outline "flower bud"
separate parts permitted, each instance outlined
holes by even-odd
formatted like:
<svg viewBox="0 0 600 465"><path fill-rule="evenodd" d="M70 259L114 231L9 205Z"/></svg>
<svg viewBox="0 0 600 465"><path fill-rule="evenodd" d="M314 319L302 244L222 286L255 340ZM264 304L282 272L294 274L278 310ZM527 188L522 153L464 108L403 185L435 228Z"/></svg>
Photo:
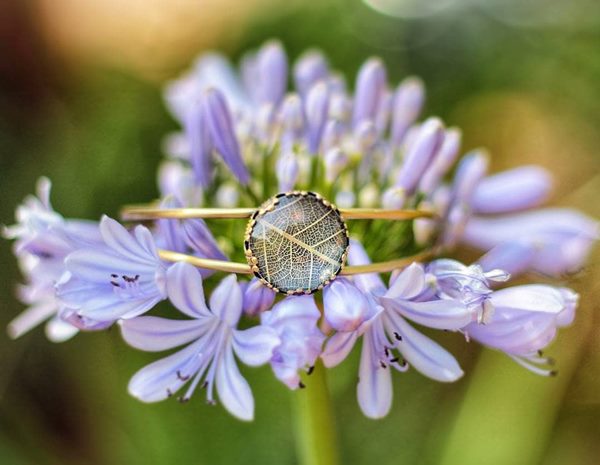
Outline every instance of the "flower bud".
<svg viewBox="0 0 600 465"><path fill-rule="evenodd" d="M374 121L386 88L387 75L386 70L381 60L377 58L371 58L363 64L358 73L356 85L353 116L352 121L355 128L365 120Z"/></svg>
<svg viewBox="0 0 600 465"><path fill-rule="evenodd" d="M259 77L258 100L262 103L270 103L276 106L280 103L284 96L287 88L287 80L288 66L286 54L281 44L277 41L270 41L261 48L257 55L257 69Z"/></svg>
<svg viewBox="0 0 600 465"><path fill-rule="evenodd" d="M288 152L281 154L276 163L276 175L278 180L280 192L286 192L293 189L298 177L299 171L299 164L296 157L293 152L289 151Z"/></svg>
<svg viewBox="0 0 600 465"><path fill-rule="evenodd" d="M369 303L365 296L349 279L339 278L324 289L323 300L324 298L324 316L328 324L337 331L354 331L367 319L371 313Z"/></svg>
<svg viewBox="0 0 600 465"><path fill-rule="evenodd" d="M258 278L254 278L244 285L243 292L243 310L246 315L251 316L255 316L269 309L274 302L276 293L261 283Z"/></svg>
<svg viewBox="0 0 600 465"><path fill-rule="evenodd" d="M407 194L412 194L417 186L423 174L428 167L434 155L439 148L443 135L443 127L441 121L436 118L430 118L423 123L418 132L414 141L408 149L400 171L398 174L395 185L398 187L404 188Z"/></svg>
<svg viewBox="0 0 600 465"><path fill-rule="evenodd" d="M347 154L340 149L335 147L327 151L324 158L326 180L329 184L333 183L342 171L349 163L349 158Z"/></svg>
<svg viewBox="0 0 600 465"><path fill-rule="evenodd" d="M231 183L223 183L218 189L215 196L216 206L224 208L233 208L238 205L239 197L239 193L235 184Z"/></svg>
<svg viewBox="0 0 600 465"><path fill-rule="evenodd" d="M530 165L506 171L484 178L480 181L473 194L473 209L475 213L490 214L505 213L527 209L538 206L548 198L552 188L552 179L547 170L538 166Z"/></svg>
<svg viewBox="0 0 600 465"><path fill-rule="evenodd" d="M221 92L215 89L209 89L204 94L204 114L211 139L216 149L222 157L228 167L241 183L245 185L249 182L249 173L241 155L240 147L235 132L232 118L227 104Z"/></svg>
<svg viewBox="0 0 600 465"><path fill-rule="evenodd" d="M406 196L405 191L401 188L395 187L391 187L384 192L382 196L382 207L385 209L402 209L406 200Z"/></svg>
<svg viewBox="0 0 600 465"><path fill-rule="evenodd" d="M329 101L329 93L327 86L324 82L319 82L312 87L308 93L306 100L306 108L305 108L307 124L308 149L310 154L316 154L319 150L321 139L327 118Z"/></svg>
<svg viewBox="0 0 600 465"><path fill-rule="evenodd" d="M302 55L295 64L293 71L294 79L296 87L301 95L305 95L315 83L326 78L329 71L329 67L326 59L320 51L315 50L311 50Z"/></svg>
<svg viewBox="0 0 600 465"><path fill-rule="evenodd" d="M395 146L399 147L402 143L407 131L417 118L420 112L424 102L424 86L421 80L417 78L411 77L400 83L394 95L392 115L391 140Z"/></svg>

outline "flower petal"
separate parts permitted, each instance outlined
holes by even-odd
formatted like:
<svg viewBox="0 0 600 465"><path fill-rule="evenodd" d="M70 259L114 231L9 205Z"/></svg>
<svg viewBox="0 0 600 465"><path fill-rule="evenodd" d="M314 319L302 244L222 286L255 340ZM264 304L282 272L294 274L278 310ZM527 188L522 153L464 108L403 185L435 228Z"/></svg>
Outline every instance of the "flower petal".
<svg viewBox="0 0 600 465"><path fill-rule="evenodd" d="M198 341L171 355L154 362L139 370L131 379L128 386L129 393L133 396L144 402L155 402L163 400L169 397L185 384L188 379L177 375L185 368L191 365L198 356L198 348L202 341ZM186 370L186 373L192 372L196 370Z"/></svg>
<svg viewBox="0 0 600 465"><path fill-rule="evenodd" d="M455 330L460 329L469 324L473 318L473 311L460 301L448 299L449 300L437 300L421 302L416 302L400 300L394 300L386 298L379 299L387 309L395 310L407 318L417 323L427 327L446 330Z"/></svg>
<svg viewBox="0 0 600 465"><path fill-rule="evenodd" d="M564 301L558 289L550 286L533 284L527 285L516 286L499 290L494 292L491 297L491 301L494 306L499 309L511 309L519 311L553 313L557 314L565 308Z"/></svg>
<svg viewBox="0 0 600 465"><path fill-rule="evenodd" d="M242 308L242 293L238 283L236 275L232 274L223 279L217 287L213 291L210 298L210 309L213 314L232 327L236 326L241 316Z"/></svg>
<svg viewBox="0 0 600 465"><path fill-rule="evenodd" d="M407 300L411 299L422 293L425 287L425 274L423 266L417 263L413 263L406 268L394 279L385 295L386 298L393 299L401 298Z"/></svg>
<svg viewBox="0 0 600 465"><path fill-rule="evenodd" d="M435 380L443 382L451 382L455 381L461 377L463 373L455 358L438 344L413 328L405 322L403 318L392 312L385 313L390 325L386 324L388 331L400 333L402 339L397 348L411 365L420 372L426 376Z"/></svg>
<svg viewBox="0 0 600 465"><path fill-rule="evenodd" d="M131 346L144 351L160 351L170 349L187 343L199 338L209 330L209 322L206 320L174 320L150 316L145 316L122 321L120 322L121 332L124 340Z"/></svg>
<svg viewBox="0 0 600 465"><path fill-rule="evenodd" d="M68 255L65 260L65 268L73 274L80 278L91 282L108 284L112 280L111 275L115 274L120 276L123 274L135 276L137 274L154 276L158 264L141 263L125 256L120 256L112 252L108 249L80 249Z"/></svg>
<svg viewBox="0 0 600 465"><path fill-rule="evenodd" d="M357 387L357 392L358 402L362 411L367 417L375 419L385 417L391 408L392 400L392 391L391 370L388 368L384 368L378 363L376 354L373 347L373 336L371 330L364 333L359 370L359 381Z"/></svg>
<svg viewBox="0 0 600 465"><path fill-rule="evenodd" d="M386 289L384 283L377 273L365 273L363 274L359 274L354 277L355 284L364 292L368 292L377 295L382 295ZM353 266L369 264L371 261L369 257L361 243L355 240L351 240L350 242L348 258L348 263Z"/></svg>
<svg viewBox="0 0 600 465"><path fill-rule="evenodd" d="M191 265L184 262L179 262L169 268L167 272L167 293L174 306L183 313L193 318L211 317L212 315L205 302L201 276L199 271Z"/></svg>
<svg viewBox="0 0 600 465"><path fill-rule="evenodd" d="M136 227L135 238L120 223L105 215L100 222L100 231L105 243L118 254L125 258L136 262L140 261L144 263L153 263L154 254L148 250L153 248L154 243L151 235L147 228L140 226Z"/></svg>
<svg viewBox="0 0 600 465"><path fill-rule="evenodd" d="M252 366L258 366L268 362L271 358L275 347L279 346L281 341L274 329L260 325L241 331L236 329L233 333L233 349L240 360L247 365Z"/></svg>
<svg viewBox="0 0 600 465"><path fill-rule="evenodd" d="M356 343L358 336L358 331L352 331L350 332L337 332L327 340L325 347L321 355L324 365L328 368L336 366L346 358Z"/></svg>
<svg viewBox="0 0 600 465"><path fill-rule="evenodd" d="M233 355L233 350L231 345L227 345L226 349L218 363L216 374L216 388L220 399L224 406L231 414L240 419L246 421L252 421L254 414L254 401L252 393L248 384L239 371Z"/></svg>

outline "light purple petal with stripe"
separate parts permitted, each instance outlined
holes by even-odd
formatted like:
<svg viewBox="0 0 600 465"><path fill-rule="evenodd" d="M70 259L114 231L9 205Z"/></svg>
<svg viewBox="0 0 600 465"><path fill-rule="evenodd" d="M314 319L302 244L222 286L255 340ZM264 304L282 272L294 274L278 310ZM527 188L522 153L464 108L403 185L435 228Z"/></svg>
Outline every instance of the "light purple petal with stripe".
<svg viewBox="0 0 600 465"><path fill-rule="evenodd" d="M224 406L231 414L240 419L246 421L252 421L254 414L254 399L250 388L247 382L240 373L233 355L232 345L228 345L221 356L216 369L216 388L220 399Z"/></svg>
<svg viewBox="0 0 600 465"><path fill-rule="evenodd" d="M443 126L440 120L436 118L430 118L421 125L414 141L408 149L403 161L401 168L396 178L395 186L403 189L409 194L413 193L426 169L429 166L443 139Z"/></svg>
<svg viewBox="0 0 600 465"><path fill-rule="evenodd" d="M409 300L415 298L424 291L426 283L425 280L425 272L423 266L413 262L412 264L400 272L395 278L386 292L385 297L389 299L402 299Z"/></svg>
<svg viewBox="0 0 600 465"><path fill-rule="evenodd" d="M363 273L355 276L354 281L361 291L377 295L381 295L385 293L386 289L384 282L377 273ZM349 249L348 262L351 266L369 264L371 261L362 245L357 240L351 240Z"/></svg>
<svg viewBox="0 0 600 465"><path fill-rule="evenodd" d="M388 312L386 316L389 320L385 323L388 330L397 332L401 335L402 339L398 345L398 349L404 357L413 367L426 376L432 379L442 382L451 382L455 381L461 377L463 373L455 358L438 344L414 329L401 317L397 314Z"/></svg>
<svg viewBox="0 0 600 465"><path fill-rule="evenodd" d="M211 322L205 319L199 320L175 320L149 316L144 316L120 322L121 333L124 340L131 346L141 350L155 352L169 349L183 345L199 338L208 331Z"/></svg>
<svg viewBox="0 0 600 465"><path fill-rule="evenodd" d="M363 344L361 354L359 370L359 381L357 387L357 397L360 408L367 417L375 419L385 417L391 408L393 394L392 389L391 372L390 368L384 368L377 362L378 358L377 354L373 347L374 342L370 331L367 331L363 337Z"/></svg>
<svg viewBox="0 0 600 465"><path fill-rule="evenodd" d="M204 94L203 101L204 114L210 135L216 149L223 159L225 163L238 180L244 185L249 182L249 173L242 157L231 114L226 101L221 92L215 89L208 89Z"/></svg>
<svg viewBox="0 0 600 465"><path fill-rule="evenodd" d="M242 310L242 293L235 274L231 274L222 280L218 286L212 292L209 304L211 311L215 315L228 325L232 327L236 326L241 316Z"/></svg>
<svg viewBox="0 0 600 465"><path fill-rule="evenodd" d="M139 370L131 379L128 386L129 394L144 402L155 402L163 400L169 397L182 387L187 381L187 379L177 374L183 372L188 373L194 371L187 368L194 365L197 358L199 360L198 351L203 341L200 340L171 355L154 362Z"/></svg>
<svg viewBox="0 0 600 465"><path fill-rule="evenodd" d="M418 302L395 300L384 297L379 300L386 309L396 311L405 317L419 324L427 327L445 330L455 330L463 328L471 322L473 318L473 312L464 304L456 300L438 300Z"/></svg>
<svg viewBox="0 0 600 465"><path fill-rule="evenodd" d="M234 330L233 335L233 348L235 353L242 362L250 366L258 366L266 363L271 359L274 349L282 342L274 329L261 325L244 330Z"/></svg>
<svg viewBox="0 0 600 465"><path fill-rule="evenodd" d="M201 276L199 271L190 264L183 262L179 262L170 267L167 272L167 293L172 304L183 313L193 318L212 317L212 314L206 306Z"/></svg>
<svg viewBox="0 0 600 465"><path fill-rule="evenodd" d="M546 169L533 165L528 165L499 173L482 179L475 190L472 201L472 205L474 213L489 214L505 213L532 208L538 206L547 200L552 190L552 177Z"/></svg>
<svg viewBox="0 0 600 465"><path fill-rule="evenodd" d="M358 331L353 331L349 332L337 332L328 339L321 355L324 365L329 368L337 365L345 359L352 349L357 341L358 335Z"/></svg>

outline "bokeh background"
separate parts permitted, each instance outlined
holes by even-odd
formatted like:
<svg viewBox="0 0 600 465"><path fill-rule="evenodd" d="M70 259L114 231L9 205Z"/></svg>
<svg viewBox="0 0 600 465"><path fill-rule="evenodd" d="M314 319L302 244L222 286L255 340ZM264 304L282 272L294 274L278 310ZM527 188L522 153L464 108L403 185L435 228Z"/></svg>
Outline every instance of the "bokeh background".
<svg viewBox="0 0 600 465"><path fill-rule="evenodd" d="M1 0L0 11L0 224L12 224L15 205L33 190L36 178L44 173L54 181L53 204L67 216L97 218L103 213L116 215L120 205L156 197L155 175L163 135L176 126L161 104L161 85L188 65L202 50L220 49L235 59L267 38L280 38L293 60L306 47L319 46L350 80L362 61L373 54L383 57L394 81L412 73L423 77L428 87L427 115L436 114L464 129L464 148L486 146L493 152L492 170L537 162L556 173L555 204L572 205L600 218L600 3L595 0L322 0L316 3L293 0ZM185 406L172 401L146 406L129 397L125 389L130 375L156 357L127 348L116 330L79 336L63 344L48 343L41 328L13 342L0 330L0 461L1 465L272 464L295 464L291 394L265 368L245 370L257 401L256 420L249 425L236 421L222 409L206 406L200 396ZM454 385L438 384L413 372L395 376L394 410L384 421L364 419L355 401L356 356L329 373L343 464L498 464L589 465L600 463L600 277L597 251L584 271L561 282L583 294L576 324L561 333L548 352L558 360L559 377L538 378L501 355L466 343L455 333L437 338L456 355L468 374ZM20 276L7 241L0 243L0 328L22 310L13 293ZM463 259L473 258L472 251L462 250Z"/></svg>

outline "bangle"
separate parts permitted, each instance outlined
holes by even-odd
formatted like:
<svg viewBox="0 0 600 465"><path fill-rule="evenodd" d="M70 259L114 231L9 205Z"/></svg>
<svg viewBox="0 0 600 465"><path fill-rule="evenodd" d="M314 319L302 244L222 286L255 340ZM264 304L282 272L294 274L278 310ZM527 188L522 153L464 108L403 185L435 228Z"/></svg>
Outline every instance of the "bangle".
<svg viewBox="0 0 600 465"><path fill-rule="evenodd" d="M129 206L124 208L121 215L124 220L179 219L249 219L244 239L244 247L247 263L241 263L203 258L167 250L159 250L159 256L166 261L184 261L199 267L232 273L253 274L264 284L275 291L287 294L309 294L321 289L332 281L338 274L347 275L376 272L388 272L431 257L432 251L428 249L417 254L388 261L356 266L345 266L349 245L349 238L346 220L362 219L410 220L418 218L431 218L435 215L429 210L355 208L339 209L318 194L304 191L294 191L277 194L257 208L180 208L164 209L145 206Z"/></svg>

